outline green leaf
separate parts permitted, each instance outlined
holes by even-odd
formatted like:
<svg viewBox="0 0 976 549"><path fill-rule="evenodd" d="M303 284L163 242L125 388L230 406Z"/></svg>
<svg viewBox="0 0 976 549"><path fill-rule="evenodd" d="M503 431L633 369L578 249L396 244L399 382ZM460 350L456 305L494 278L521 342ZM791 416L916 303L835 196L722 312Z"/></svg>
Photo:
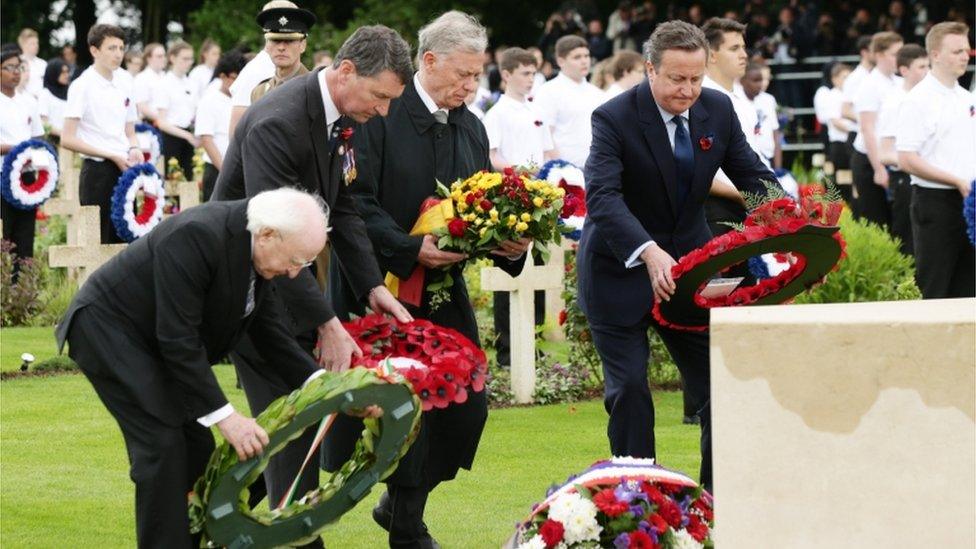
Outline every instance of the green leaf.
<svg viewBox="0 0 976 549"><path fill-rule="evenodd" d="M435 180L436 187L438 196L439 195L445 198L450 197L450 189L438 180Z"/></svg>
<svg viewBox="0 0 976 549"><path fill-rule="evenodd" d="M437 247L440 249L444 249L451 244L451 235L446 235L441 237L438 241Z"/></svg>

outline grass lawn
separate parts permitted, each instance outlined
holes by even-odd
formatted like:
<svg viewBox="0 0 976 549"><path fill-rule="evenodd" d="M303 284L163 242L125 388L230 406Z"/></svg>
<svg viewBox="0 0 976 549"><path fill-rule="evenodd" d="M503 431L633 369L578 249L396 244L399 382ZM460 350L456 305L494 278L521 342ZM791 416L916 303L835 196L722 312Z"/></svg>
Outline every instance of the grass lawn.
<svg viewBox="0 0 976 549"><path fill-rule="evenodd" d="M33 547L111 548L134 546L133 487L128 477L128 465L120 431L82 375L7 380L0 384L0 546L6 548ZM547 487L607 456L606 419L601 402L593 401L568 405L492 410L473 472L462 472L457 479L436 489L428 503L427 524L445 548L475 548L498 547L510 536L514 523L524 517L532 504L543 497ZM697 477L698 459L698 427L681 425L681 393L656 394L660 463ZM385 533L369 519L369 511L383 489L378 485L364 502L324 532L327 546L342 549L385 547ZM9 354L31 351L41 359L54 350L49 328L19 332L2 330L4 368ZM234 387L234 373L230 366L217 366L217 376L234 405L244 410L243 394ZM23 350L10 350L14 340Z"/></svg>
<svg viewBox="0 0 976 549"><path fill-rule="evenodd" d="M37 362L47 359L57 354L56 344L53 327L47 326L45 327L20 327L0 329L0 371L10 371L19 369L21 362L21 354L27 352L34 355Z"/></svg>

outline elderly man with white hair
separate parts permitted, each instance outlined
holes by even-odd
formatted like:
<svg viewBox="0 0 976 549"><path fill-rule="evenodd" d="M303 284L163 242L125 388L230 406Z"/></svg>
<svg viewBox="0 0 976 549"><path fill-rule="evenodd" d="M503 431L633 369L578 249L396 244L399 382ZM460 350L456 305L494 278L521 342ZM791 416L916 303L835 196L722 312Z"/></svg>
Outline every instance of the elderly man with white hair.
<svg viewBox="0 0 976 549"><path fill-rule="evenodd" d="M285 326L280 303L272 289L274 277L294 277L317 256L326 243L328 216L322 199L294 189L284 188L261 193L248 200L206 203L168 219L96 271L76 295L56 331L59 347L69 342L69 355L75 360L121 428L130 461L130 475L136 485L136 528L139 547L186 548L200 545L191 539L185 497L202 473L215 445L210 429L214 424L243 460L260 453L269 440L264 430L252 419L239 414L229 403L210 367L224 357L245 332L276 371L295 389L313 376L323 373L309 354L303 351Z"/></svg>
<svg viewBox="0 0 976 549"><path fill-rule="evenodd" d="M424 292L418 303L406 305L413 316L456 329L477 343L478 329L462 273L464 255L439 249L434 235L412 236L408 234L418 217L422 201L435 194L436 181L447 183L491 168L485 127L465 105L465 99L479 84L487 41L486 30L474 18L456 10L441 15L420 30L418 39L417 70L400 97L391 101L387 117L375 117L356 130L353 143L359 153L359 179L350 187L381 269L405 280L417 269L425 269L428 284L452 276L449 299L432 308L430 293ZM388 531L390 547L437 547L422 520L428 493L440 482L453 479L461 468L471 467L487 416L485 393L471 393L465 403L424 413L420 435L387 483L388 489L372 517ZM355 281L333 260L329 284L338 316L363 312L354 292ZM330 467L341 467L362 427L336 422L327 440L326 461ZM521 271L529 240L504 242L494 255L496 264L515 276Z"/></svg>

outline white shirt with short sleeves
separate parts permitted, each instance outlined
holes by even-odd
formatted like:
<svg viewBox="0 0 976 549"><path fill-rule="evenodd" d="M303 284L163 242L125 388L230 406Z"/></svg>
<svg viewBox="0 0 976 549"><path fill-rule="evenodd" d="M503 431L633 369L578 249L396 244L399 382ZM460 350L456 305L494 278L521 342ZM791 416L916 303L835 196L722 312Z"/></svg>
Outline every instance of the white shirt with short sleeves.
<svg viewBox="0 0 976 549"><path fill-rule="evenodd" d="M35 57L28 62L30 67L29 71L29 80L26 86L26 90L34 97L38 99L43 89L43 80L47 66L47 62L37 57Z"/></svg>
<svg viewBox="0 0 976 549"><path fill-rule="evenodd" d="M588 156L592 137L591 116L593 111L606 100L605 92L585 80L578 83L561 73L557 77L541 86L533 101L543 121L552 128L554 145L562 158L583 169Z"/></svg>
<svg viewBox="0 0 976 549"><path fill-rule="evenodd" d="M37 102L28 92L18 93L12 98L0 93L0 143L15 146L33 137L38 137L44 134L43 126L41 122L37 107ZM0 154L0 163L4 157Z"/></svg>
<svg viewBox="0 0 976 549"><path fill-rule="evenodd" d="M898 151L915 152L929 163L966 181L976 180L976 95L967 91L957 83L951 88L945 86L931 72L909 92L901 106L902 112L911 113L911 119L902 119L896 130L896 147ZM940 189L954 189L954 187L911 175L912 184L922 187Z"/></svg>
<svg viewBox="0 0 976 549"><path fill-rule="evenodd" d="M769 162L762 153L759 144L757 127L758 117L756 109L750 101L745 98L740 86L734 86L732 93L722 87L711 78L705 75L701 86L719 91L729 97L747 142L752 149L766 166L770 166ZM714 178L734 189L734 184L720 167Z"/></svg>
<svg viewBox="0 0 976 549"><path fill-rule="evenodd" d="M815 114L819 122L827 128L828 138L830 142L846 142L848 136L848 132L836 128L830 121L835 119L842 118L842 108L844 101L844 95L842 90L838 88L832 88L820 87L814 97L814 104ZM854 124L848 120L849 126Z"/></svg>
<svg viewBox="0 0 976 549"><path fill-rule="evenodd" d="M213 137L215 145L221 153L221 158L225 155L229 142L229 136L228 132L232 108L231 98L219 89L210 88L204 94L197 107L195 126L195 135L200 137L209 135ZM204 148L203 155L204 162L214 164Z"/></svg>
<svg viewBox="0 0 976 549"><path fill-rule="evenodd" d="M780 127L777 114L777 101L772 95L766 92L760 92L752 101L753 106L756 110L759 130L758 139L758 143L761 155L767 159L771 160L774 156L775 152L775 133Z"/></svg>
<svg viewBox="0 0 976 549"><path fill-rule="evenodd" d="M502 95L498 101L485 115L484 122L489 141L489 149L495 149L508 164L514 166L541 166L545 161L544 153L554 148L551 132L534 108L534 102L518 101L506 95Z"/></svg>
<svg viewBox="0 0 976 549"><path fill-rule="evenodd" d="M877 116L876 131L879 143L884 137L896 137L899 120L899 113L900 107L907 96L907 92L902 85L898 85L889 92L882 102Z"/></svg>
<svg viewBox="0 0 976 549"><path fill-rule="evenodd" d="M275 75L275 67L270 55L263 50L244 66L237 78L230 88L232 101L232 106L238 106L249 107L251 104L251 94L254 88L263 81Z"/></svg>
<svg viewBox="0 0 976 549"><path fill-rule="evenodd" d="M842 92L843 99L841 104L848 103L853 104L858 91L861 85L870 73L871 69L866 68L862 64L858 64L850 73L845 80L843 85ZM860 128L855 120L851 126L851 131L857 132Z"/></svg>
<svg viewBox="0 0 976 549"><path fill-rule="evenodd" d="M126 123L137 121L135 102L132 98L132 77L123 69L117 69L113 74L112 80L107 80L96 71L95 67L91 66L72 82L68 91L68 99L64 114L65 118L74 118L79 120L77 128L77 137L89 145L115 155L125 156L128 152L130 144L125 132ZM103 157L85 157L103 161Z"/></svg>
<svg viewBox="0 0 976 549"><path fill-rule="evenodd" d="M854 110L859 115L864 112L879 112L882 103L887 95L896 87L902 85L902 78L894 75L884 76L876 67L867 77L859 88L854 98ZM854 149L863 154L867 153L863 133L859 132L853 143Z"/></svg>
<svg viewBox="0 0 976 549"><path fill-rule="evenodd" d="M134 77L132 94L134 102L138 105L143 103L147 103L149 108L154 111L155 96L161 88L162 81L165 74L164 72L157 72L147 68Z"/></svg>
<svg viewBox="0 0 976 549"><path fill-rule="evenodd" d="M190 71L188 75L189 79L196 84L198 92L198 96L202 97L212 80L214 69L204 64L199 64Z"/></svg>
<svg viewBox="0 0 976 549"><path fill-rule="evenodd" d="M196 84L186 76L178 76L171 72L167 72L163 79L158 93L154 95L155 102L154 106L157 111L165 109L167 121L177 126L185 129L192 125L196 112L196 108L199 97Z"/></svg>
<svg viewBox="0 0 976 549"><path fill-rule="evenodd" d="M59 132L63 129L64 117L64 112L67 104L66 100L54 96L47 88L43 88L38 99L38 107L40 115L46 117L50 125Z"/></svg>

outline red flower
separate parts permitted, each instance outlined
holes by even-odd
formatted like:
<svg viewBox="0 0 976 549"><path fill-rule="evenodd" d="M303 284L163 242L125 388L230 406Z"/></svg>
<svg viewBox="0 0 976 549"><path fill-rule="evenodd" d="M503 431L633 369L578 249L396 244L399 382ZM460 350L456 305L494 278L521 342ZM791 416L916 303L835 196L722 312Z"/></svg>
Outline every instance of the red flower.
<svg viewBox="0 0 976 549"><path fill-rule="evenodd" d="M680 527L682 520L681 510L673 500L665 499L665 500L658 510L658 514L671 526L675 528Z"/></svg>
<svg viewBox="0 0 976 549"><path fill-rule="evenodd" d="M353 137L354 133L354 127L347 127L341 130L340 137L342 140L347 141Z"/></svg>
<svg viewBox="0 0 976 549"><path fill-rule="evenodd" d="M542 538L547 548L555 547L557 545L563 540L564 532L564 527L562 523L548 518L541 526L539 530L539 534Z"/></svg>
<svg viewBox="0 0 976 549"><path fill-rule="evenodd" d="M709 529L707 525L703 522L699 516L695 514L691 514L689 518L689 522L685 529L696 541L703 542L708 537Z"/></svg>
<svg viewBox="0 0 976 549"><path fill-rule="evenodd" d="M468 205L472 205L474 202L476 198L474 194L473 193L465 196L465 201Z"/></svg>
<svg viewBox="0 0 976 549"><path fill-rule="evenodd" d="M566 310L564 309L559 312L558 319L558 325L562 326L563 325L564 325L567 319L568 314Z"/></svg>
<svg viewBox="0 0 976 549"><path fill-rule="evenodd" d="M487 211L491 210L492 206L493 206L492 202L486 199L483 199L480 203L480 208L481 206L482 210Z"/></svg>
<svg viewBox="0 0 976 549"><path fill-rule="evenodd" d="M654 504L658 506L662 505L666 498L660 490L650 482L644 482L641 487L642 492L647 495L649 500Z"/></svg>
<svg viewBox="0 0 976 549"><path fill-rule="evenodd" d="M657 546L651 537L647 533L640 530L629 533L629 540L628 549L655 549Z"/></svg>
<svg viewBox="0 0 976 549"><path fill-rule="evenodd" d="M448 224L448 229L450 234L455 237L461 237L464 235L468 225L465 221L459 218L453 218Z"/></svg>
<svg viewBox="0 0 976 549"><path fill-rule="evenodd" d="M598 509L611 518L616 517L629 511L629 506L626 502L618 501L612 488L606 488L597 493L593 497L593 502Z"/></svg>
<svg viewBox="0 0 976 549"><path fill-rule="evenodd" d="M656 533L660 534L664 532L668 529L668 524L658 513L654 513L650 515L649 519L652 527Z"/></svg>
<svg viewBox="0 0 976 549"><path fill-rule="evenodd" d="M708 151L712 147L713 141L712 136L705 136L699 139L699 144L702 151Z"/></svg>

